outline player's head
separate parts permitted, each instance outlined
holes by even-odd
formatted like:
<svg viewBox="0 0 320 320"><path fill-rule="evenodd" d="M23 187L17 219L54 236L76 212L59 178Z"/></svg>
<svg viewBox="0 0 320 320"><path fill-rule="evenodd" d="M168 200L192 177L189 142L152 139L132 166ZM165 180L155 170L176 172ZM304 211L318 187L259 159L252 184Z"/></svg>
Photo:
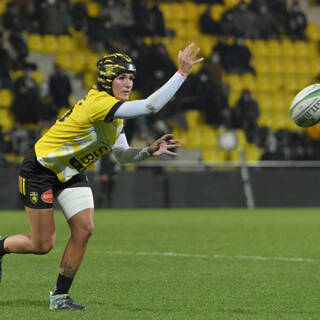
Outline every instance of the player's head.
<svg viewBox="0 0 320 320"><path fill-rule="evenodd" d="M131 58L127 55L122 53L115 53L103 56L97 63L98 72L97 75L97 83L99 90L105 91L109 94L114 96L113 83L115 78L123 74L129 74L134 76L136 72L136 69Z"/></svg>

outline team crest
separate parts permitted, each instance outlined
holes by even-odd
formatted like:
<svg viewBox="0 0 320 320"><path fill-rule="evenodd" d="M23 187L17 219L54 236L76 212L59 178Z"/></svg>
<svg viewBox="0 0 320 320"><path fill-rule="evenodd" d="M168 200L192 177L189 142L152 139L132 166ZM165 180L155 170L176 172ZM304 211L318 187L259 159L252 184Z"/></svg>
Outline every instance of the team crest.
<svg viewBox="0 0 320 320"><path fill-rule="evenodd" d="M36 204L38 201L38 197L39 199L38 194L38 192L30 192L30 199L33 204Z"/></svg>

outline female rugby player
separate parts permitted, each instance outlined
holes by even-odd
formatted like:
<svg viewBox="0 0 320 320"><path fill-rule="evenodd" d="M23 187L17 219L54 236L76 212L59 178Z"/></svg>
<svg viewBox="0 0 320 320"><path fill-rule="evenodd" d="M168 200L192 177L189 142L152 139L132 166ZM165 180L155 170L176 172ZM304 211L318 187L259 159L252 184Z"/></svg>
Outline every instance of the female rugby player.
<svg viewBox="0 0 320 320"><path fill-rule="evenodd" d="M178 147L180 142L168 133L141 150L129 147L123 128L124 119L140 117L156 113L171 99L186 79L195 64L200 63L204 58L197 58L200 49L193 50L195 45L191 44L178 53L178 71L158 90L145 99L132 101L128 101L133 85L136 69L130 57L120 52L104 56L97 62L97 84L68 112L55 123L35 144L27 154L22 164L19 179L19 189L30 226L30 233L22 233L0 239L0 282L2 272L1 265L4 255L14 253L46 254L53 248L55 241L55 233L53 201L57 201L61 207L71 231L71 235L66 247L61 261L59 273L54 292L50 293L50 309L85 310L85 308L73 302L68 293L76 273L80 266L87 248L87 244L94 228L94 205L92 192L83 171L107 153L113 152L120 163L141 161L149 157L163 154L176 155L170 149Z"/></svg>

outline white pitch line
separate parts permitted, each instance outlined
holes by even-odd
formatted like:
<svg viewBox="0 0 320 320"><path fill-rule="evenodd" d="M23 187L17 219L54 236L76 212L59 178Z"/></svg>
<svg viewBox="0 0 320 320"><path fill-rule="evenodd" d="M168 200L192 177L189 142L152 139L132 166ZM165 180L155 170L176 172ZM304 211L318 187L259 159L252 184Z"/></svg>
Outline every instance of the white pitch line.
<svg viewBox="0 0 320 320"><path fill-rule="evenodd" d="M304 258L300 258L278 257L273 257L251 256L229 256L217 254L218 255L195 254L183 253L161 252L145 252L141 251L137 252L129 251L105 251L106 254L111 255L130 255L153 256L160 256L183 257L199 258L210 259L238 259L270 261L274 261L297 262L304 262L313 263L320 262L320 259Z"/></svg>

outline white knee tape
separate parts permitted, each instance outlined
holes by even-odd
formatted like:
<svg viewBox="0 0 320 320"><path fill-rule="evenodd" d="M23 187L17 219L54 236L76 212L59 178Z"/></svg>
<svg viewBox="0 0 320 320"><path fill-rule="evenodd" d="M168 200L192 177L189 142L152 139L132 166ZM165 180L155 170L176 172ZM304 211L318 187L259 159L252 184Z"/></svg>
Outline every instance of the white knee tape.
<svg viewBox="0 0 320 320"><path fill-rule="evenodd" d="M91 188L87 187L75 187L73 188L68 188L57 192L55 196L58 202L61 207L66 218L68 220L73 216L79 212L85 209L90 208L94 208L94 203L93 196Z"/></svg>

